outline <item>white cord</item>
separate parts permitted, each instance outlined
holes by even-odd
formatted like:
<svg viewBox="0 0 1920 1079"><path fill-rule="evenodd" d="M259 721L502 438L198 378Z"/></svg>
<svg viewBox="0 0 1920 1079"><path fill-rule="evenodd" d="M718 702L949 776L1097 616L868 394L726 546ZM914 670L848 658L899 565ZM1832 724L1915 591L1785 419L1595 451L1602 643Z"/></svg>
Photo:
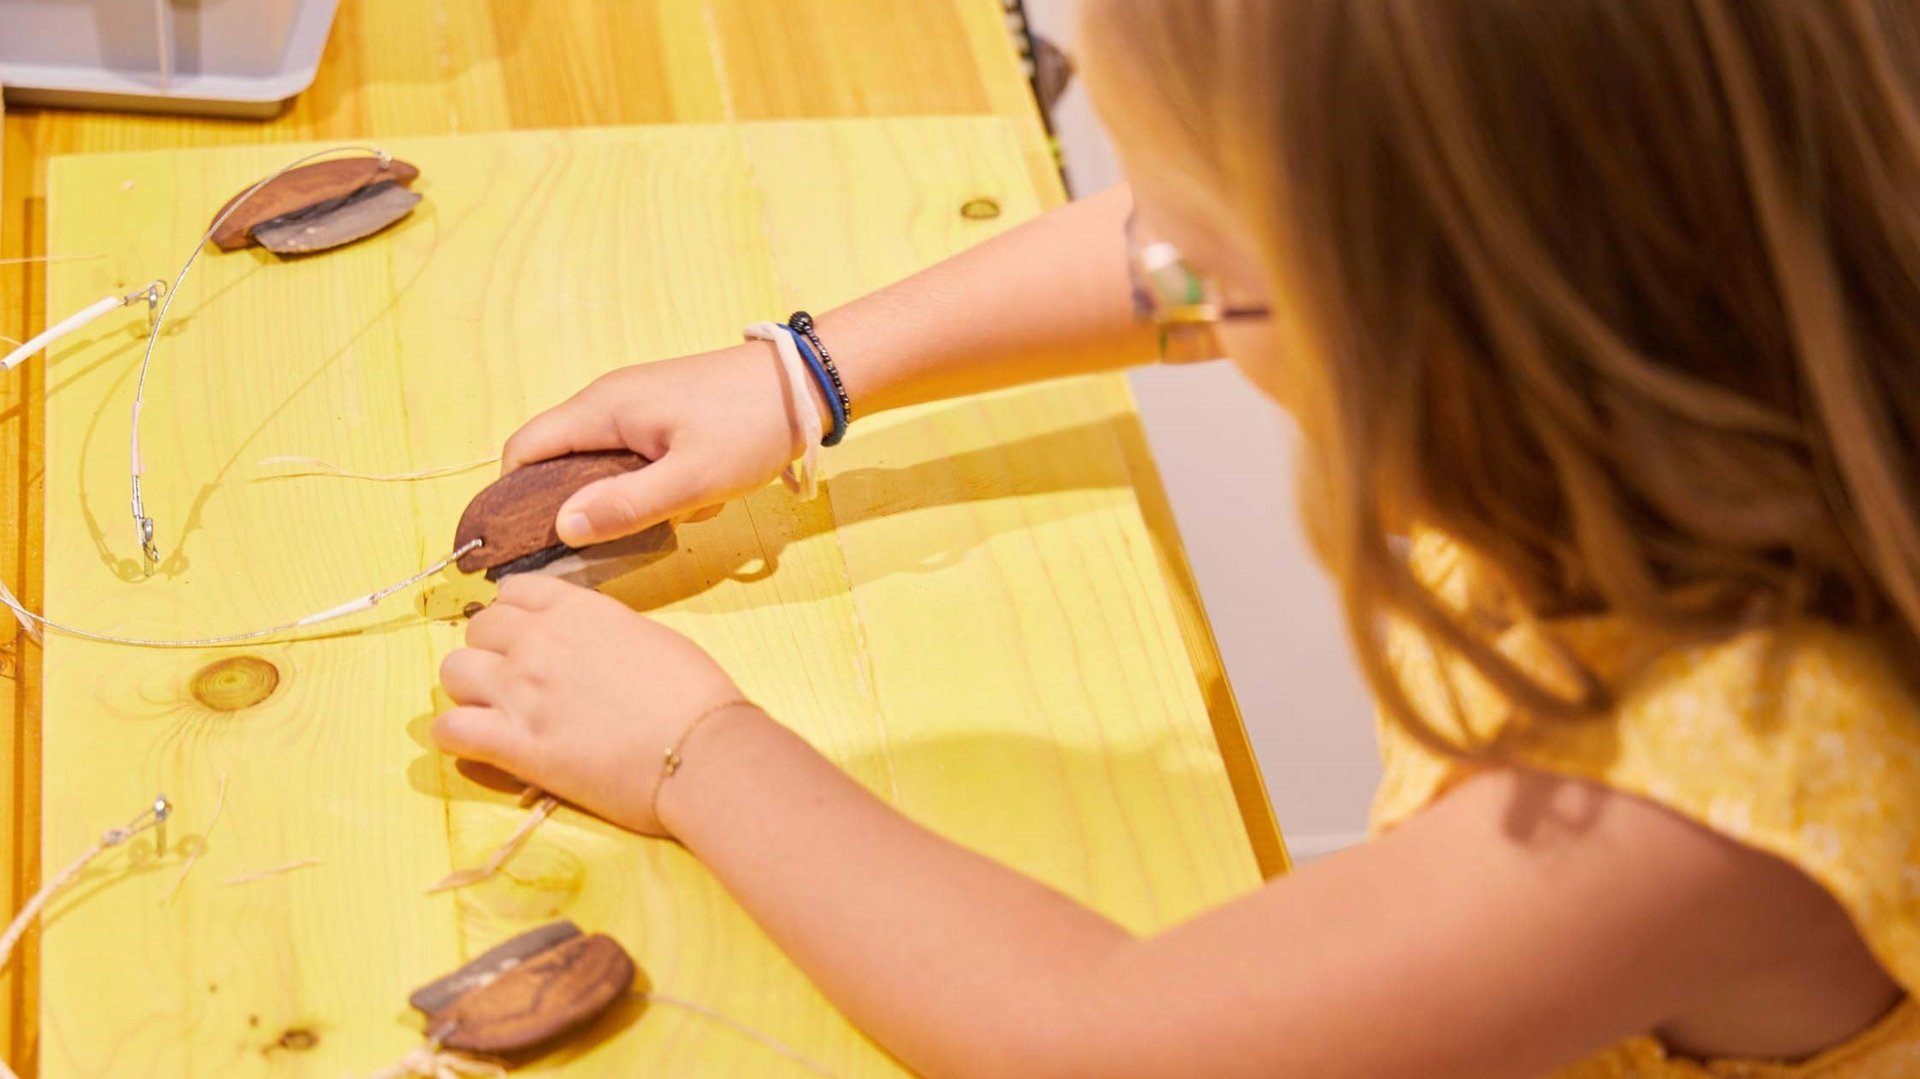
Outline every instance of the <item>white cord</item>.
<svg viewBox="0 0 1920 1079"><path fill-rule="evenodd" d="M785 470L782 477L789 488L800 500L809 501L816 497L819 467L819 449L825 427L811 396L812 377L789 332L785 327L773 322L757 322L747 326L744 331L747 338L771 341L775 346L782 364L789 408L801 424L805 449L801 458Z"/></svg>
<svg viewBox="0 0 1920 1079"><path fill-rule="evenodd" d="M319 158L345 153L373 155L385 169L392 159L384 150L364 144L331 147L302 156L246 189L218 214L183 262L163 300L157 294L160 284L125 297L106 297L40 334L0 360L0 369L11 369L28 357L111 311L143 296L158 309L153 310L132 407L129 456L132 512L141 549L151 564L159 561L152 518L145 512L140 483L144 471L140 443L140 424L145 388L155 348L175 295L202 251L225 222L264 187L289 172Z"/></svg>
<svg viewBox="0 0 1920 1079"><path fill-rule="evenodd" d="M111 311L127 305L130 300L145 293L136 293L131 296L108 296L33 337L0 360L0 370L10 370L58 340L77 331Z"/></svg>
<svg viewBox="0 0 1920 1079"><path fill-rule="evenodd" d="M185 259L162 300L160 282L127 296L109 296L42 332L0 360L0 369L10 369L29 357L115 309L144 297L154 308L132 408L130 451L132 505L143 553L157 562L151 519L145 515L139 482L143 473L139 433L145 387L155 347L174 298L198 256L222 225L260 190L284 174L316 159L346 152L371 154L385 166L392 158L377 147L354 145L333 147L302 156L247 189L220 212ZM194 640L163 640L120 636L72 627L31 611L0 581L0 604L9 610L33 639L40 640L42 628L87 640L154 648L205 648L273 637L368 610L392 595L426 580L481 544L476 540L406 579L341 604L275 626Z"/></svg>
<svg viewBox="0 0 1920 1079"><path fill-rule="evenodd" d="M256 462L257 466L292 465L296 469L265 476L255 477L254 482L305 477L322 476L381 483L414 482L451 476L496 463L500 460L498 455L476 460L404 473L370 473L347 470L323 459L307 456L276 456L264 458Z"/></svg>
<svg viewBox="0 0 1920 1079"><path fill-rule="evenodd" d="M29 637L37 643L43 640L41 630L39 625L6 585L0 580L0 604L4 604L15 617Z"/></svg>
<svg viewBox="0 0 1920 1079"><path fill-rule="evenodd" d="M164 822L171 809L163 797L156 800L155 808L144 811L125 826L111 829L102 834L95 845L49 879L25 904L0 936L0 970L4 970L9 963L15 947L30 925L36 921L45 905L54 895L73 881L86 866L110 848L120 846L135 836Z"/></svg>
<svg viewBox="0 0 1920 1079"><path fill-rule="evenodd" d="M392 158L376 146L350 145L327 148L301 157L256 183L233 200L217 217L196 243L182 264L152 322L140 369L132 410L130 453L132 500L137 535L144 554L152 562L159 561L152 518L145 513L140 486L143 469L140 445L140 421L145 387L155 348L171 305L199 254L225 222L263 188L286 173L316 159L342 153L362 153L372 155L385 165Z"/></svg>
<svg viewBox="0 0 1920 1079"><path fill-rule="evenodd" d="M509 838L499 846L482 865L464 870L453 872L426 890L425 894L431 895L466 887L490 878L519 851L536 828L553 814L560 804L558 799L530 786L522 795L523 804L530 795L537 799L523 822Z"/></svg>
<svg viewBox="0 0 1920 1079"><path fill-rule="evenodd" d="M63 868L45 883L25 904L0 936L0 970L4 970L9 963L15 947L30 926L38 921L44 907L57 893L71 884L90 863L110 849L121 845L142 832L163 824L173 810L163 795L156 798L154 805L122 827L110 829L101 835L94 846ZM18 1079L16 1073L0 1058L0 1079Z"/></svg>
<svg viewBox="0 0 1920 1079"><path fill-rule="evenodd" d="M166 640L124 637L76 628L47 618L26 609L4 586L0 586L0 605L5 605L38 638L34 625L66 635L99 642L153 648L208 648L274 637L370 609L386 598L430 578L482 544L477 538L408 578L336 606L275 626L219 636L187 640Z"/></svg>

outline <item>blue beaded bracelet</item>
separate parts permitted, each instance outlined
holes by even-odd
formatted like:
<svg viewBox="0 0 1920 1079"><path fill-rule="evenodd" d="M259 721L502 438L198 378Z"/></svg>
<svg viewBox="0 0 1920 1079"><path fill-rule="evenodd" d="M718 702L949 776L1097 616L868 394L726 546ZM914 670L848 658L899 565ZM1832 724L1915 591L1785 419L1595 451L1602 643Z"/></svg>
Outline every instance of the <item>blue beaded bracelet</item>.
<svg viewBox="0 0 1920 1079"><path fill-rule="evenodd" d="M832 384L832 390L849 422L853 415L853 406L834 361L817 331L813 317L810 313L802 310L793 313L787 323L790 328L805 336L810 343Z"/></svg>
<svg viewBox="0 0 1920 1079"><path fill-rule="evenodd" d="M793 339L800 353L816 380L828 404L832 420L832 427L823 438L821 444L828 447L835 446L844 438L848 425L846 413L833 381L806 336L791 326L782 326Z"/></svg>

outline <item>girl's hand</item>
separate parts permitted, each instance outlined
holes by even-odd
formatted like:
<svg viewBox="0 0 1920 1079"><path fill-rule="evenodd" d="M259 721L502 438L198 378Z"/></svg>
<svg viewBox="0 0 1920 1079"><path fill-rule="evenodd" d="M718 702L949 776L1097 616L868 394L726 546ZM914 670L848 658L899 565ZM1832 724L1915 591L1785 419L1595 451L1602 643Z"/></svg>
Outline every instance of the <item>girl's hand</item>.
<svg viewBox="0 0 1920 1079"><path fill-rule="evenodd" d="M575 547L624 537L661 521L684 519L764 486L801 452L798 418L790 415L777 353L763 341L724 350L628 367L603 376L566 401L529 421L504 444L503 471L576 451L628 448L654 463L638 472L592 484L576 493L560 510L558 524L560 539ZM816 407L826 407L815 391L809 391Z"/></svg>
<svg viewBox="0 0 1920 1079"><path fill-rule="evenodd" d="M603 595L549 578L519 574L503 581L497 601L468 622L466 647L450 654L441 667L441 682L458 706L437 718L432 737L441 750L490 764L631 830L660 836L666 832L653 814L654 792L662 777L663 753L679 741L694 721L742 698L730 677L696 644Z"/></svg>

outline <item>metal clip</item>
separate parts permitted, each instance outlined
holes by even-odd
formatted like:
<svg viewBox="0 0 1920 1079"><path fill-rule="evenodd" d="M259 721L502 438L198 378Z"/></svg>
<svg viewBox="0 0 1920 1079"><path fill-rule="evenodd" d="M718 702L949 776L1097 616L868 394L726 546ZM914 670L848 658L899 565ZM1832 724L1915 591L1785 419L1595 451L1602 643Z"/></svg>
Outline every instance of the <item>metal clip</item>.
<svg viewBox="0 0 1920 1079"><path fill-rule="evenodd" d="M102 835L101 840L105 846L119 846L148 828L158 829L157 838L161 841L159 849L164 849L164 825L174 809L163 793L156 795L152 806L144 810L124 826L110 829Z"/></svg>
<svg viewBox="0 0 1920 1079"><path fill-rule="evenodd" d="M148 335L152 336L158 328L160 302L166 292L165 281L156 279L141 289L127 295L123 302L128 305L143 299L147 305L148 325Z"/></svg>
<svg viewBox="0 0 1920 1079"><path fill-rule="evenodd" d="M162 792L155 796L152 812L154 817L156 830L156 850L163 852L166 848L166 823L171 815L172 809L171 804Z"/></svg>
<svg viewBox="0 0 1920 1079"><path fill-rule="evenodd" d="M132 512L136 525L137 539L147 563L146 572L150 575L160 562L160 554L155 541L155 527L153 519L145 514L140 488L139 476L135 475L132 481Z"/></svg>
<svg viewBox="0 0 1920 1079"><path fill-rule="evenodd" d="M160 561L160 553L155 540L155 525L152 518L141 515L136 518L139 540L143 554L147 564L147 573L151 574Z"/></svg>

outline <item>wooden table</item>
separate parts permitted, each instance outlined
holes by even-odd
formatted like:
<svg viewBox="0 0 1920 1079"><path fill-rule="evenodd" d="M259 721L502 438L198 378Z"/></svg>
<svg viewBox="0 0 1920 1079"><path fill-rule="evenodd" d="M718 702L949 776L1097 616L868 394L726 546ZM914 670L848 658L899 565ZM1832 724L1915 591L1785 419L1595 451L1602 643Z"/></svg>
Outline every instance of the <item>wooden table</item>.
<svg viewBox="0 0 1920 1079"><path fill-rule="evenodd" d="M993 114L1018 124L1021 148L1045 204L1064 197L1044 131L995 6L988 0L852 0L826 5L797 5L784 0L634 0L367 2L344 0L319 79L281 118L264 123L14 109L6 115L0 261L45 254L46 159L54 154L478 132L590 125L840 117ZM1186 646L1185 660L1204 695L1254 854L1269 876L1285 868L1285 854L1143 437L1129 424L1126 460ZM19 636L0 651L1 783L9 825L0 835L0 891L14 909L39 884L39 650ZM32 606L41 603L43 375L34 363L0 385L0 504L11 523L0 529L0 574ZM35 1045L35 955L31 942L7 976L7 1009L0 1011L1 1047L16 1064L29 1064ZM0 333L21 338L45 324L44 274L38 265L0 263Z"/></svg>

